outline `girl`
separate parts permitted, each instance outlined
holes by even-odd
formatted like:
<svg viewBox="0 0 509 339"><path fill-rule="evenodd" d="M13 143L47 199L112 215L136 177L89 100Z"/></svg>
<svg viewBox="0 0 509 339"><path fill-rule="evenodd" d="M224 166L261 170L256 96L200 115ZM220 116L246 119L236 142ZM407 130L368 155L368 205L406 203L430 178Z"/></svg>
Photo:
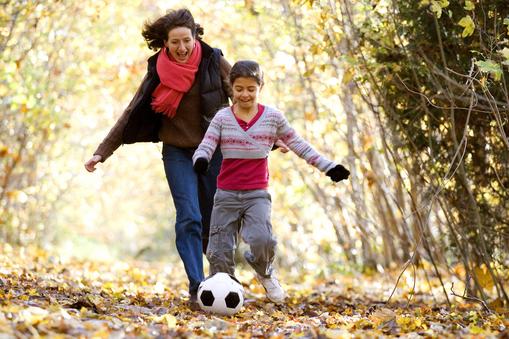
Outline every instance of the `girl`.
<svg viewBox="0 0 509 339"><path fill-rule="evenodd" d="M210 275L223 271L234 276L234 255L238 231L246 243L250 246L250 250L243 253L245 258L255 271L257 278L265 288L268 299L278 304L285 300L285 293L274 274L272 265L275 254L276 241L273 236L270 219L271 205L271 197L267 190L269 177L267 157L275 142L280 139L299 156L323 172L335 182L348 178L350 171L319 154L291 128L283 114L275 108L263 105L258 103L258 96L263 84L263 76L259 65L253 61L238 61L232 68L229 76L233 91L234 105L220 110L213 119L202 141L193 155L193 166L196 172L201 174L206 173L212 156L219 144L224 159L219 174L211 219L209 241L206 255L210 264Z"/></svg>

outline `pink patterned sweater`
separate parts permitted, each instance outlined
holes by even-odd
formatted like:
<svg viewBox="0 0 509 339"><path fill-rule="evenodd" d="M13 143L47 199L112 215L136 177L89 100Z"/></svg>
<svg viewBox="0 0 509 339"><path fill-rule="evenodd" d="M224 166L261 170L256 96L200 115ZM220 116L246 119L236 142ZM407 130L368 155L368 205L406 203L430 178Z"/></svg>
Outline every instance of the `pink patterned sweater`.
<svg viewBox="0 0 509 339"><path fill-rule="evenodd" d="M209 162L218 145L220 145L223 158L228 159L254 159L267 158L275 142L279 139L283 141L292 151L322 172L326 172L337 165L321 155L303 139L298 135L281 112L274 107L266 106L261 117L246 132L241 128L234 115L230 107L224 108L217 112L210 125L202 141L193 155L193 163L199 158L206 158Z"/></svg>

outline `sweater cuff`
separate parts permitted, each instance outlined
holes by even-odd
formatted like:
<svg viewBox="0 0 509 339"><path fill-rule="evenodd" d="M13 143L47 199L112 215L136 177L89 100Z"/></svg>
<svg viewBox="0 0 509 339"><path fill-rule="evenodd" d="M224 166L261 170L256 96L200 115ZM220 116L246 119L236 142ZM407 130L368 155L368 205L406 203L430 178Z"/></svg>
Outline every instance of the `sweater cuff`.
<svg viewBox="0 0 509 339"><path fill-rule="evenodd" d="M331 169L337 166L337 164L333 162L332 162L327 166L326 166L325 170L322 172L326 173Z"/></svg>

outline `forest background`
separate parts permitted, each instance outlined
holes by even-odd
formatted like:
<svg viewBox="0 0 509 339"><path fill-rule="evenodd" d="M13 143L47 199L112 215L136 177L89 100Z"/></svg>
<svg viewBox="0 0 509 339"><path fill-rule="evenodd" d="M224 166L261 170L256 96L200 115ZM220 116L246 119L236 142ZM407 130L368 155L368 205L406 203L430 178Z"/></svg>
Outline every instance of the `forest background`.
<svg viewBox="0 0 509 339"><path fill-rule="evenodd" d="M300 134L326 156L345 165L353 173L348 181L335 184L292 154L271 153L270 165L274 231L279 241L277 267L295 277L307 274L330 276L338 273L404 271L410 280L417 269L427 279L436 278L441 282L435 286L442 298L449 299L453 284L457 293L503 310L509 303L508 291L509 235L509 73L509 8L505 0L337 1L290 0L268 1L113 1L54 1L21 0L0 2L0 238L4 247L36 245L65 257L107 259L130 258L177 263L173 226L174 213L161 162L161 144L124 145L92 175L82 167L131 99L144 74L150 53L140 34L143 23L164 13L167 9L187 6L205 29L204 41L221 49L228 60L255 59L265 68L266 84L262 92L262 102L280 107Z"/></svg>

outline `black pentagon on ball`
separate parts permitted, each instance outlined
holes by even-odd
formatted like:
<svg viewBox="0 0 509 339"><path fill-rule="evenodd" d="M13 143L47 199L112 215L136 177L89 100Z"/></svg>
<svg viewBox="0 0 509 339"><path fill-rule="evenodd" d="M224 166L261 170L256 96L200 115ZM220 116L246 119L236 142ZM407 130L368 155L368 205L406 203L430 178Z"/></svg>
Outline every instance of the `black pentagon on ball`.
<svg viewBox="0 0 509 339"><path fill-rule="evenodd" d="M225 299L226 306L229 308L235 308L239 305L240 301L240 298L237 292L229 292Z"/></svg>
<svg viewBox="0 0 509 339"><path fill-rule="evenodd" d="M213 305L215 299L213 295L212 291L208 290L203 290L200 296L200 299L203 305L209 307Z"/></svg>

